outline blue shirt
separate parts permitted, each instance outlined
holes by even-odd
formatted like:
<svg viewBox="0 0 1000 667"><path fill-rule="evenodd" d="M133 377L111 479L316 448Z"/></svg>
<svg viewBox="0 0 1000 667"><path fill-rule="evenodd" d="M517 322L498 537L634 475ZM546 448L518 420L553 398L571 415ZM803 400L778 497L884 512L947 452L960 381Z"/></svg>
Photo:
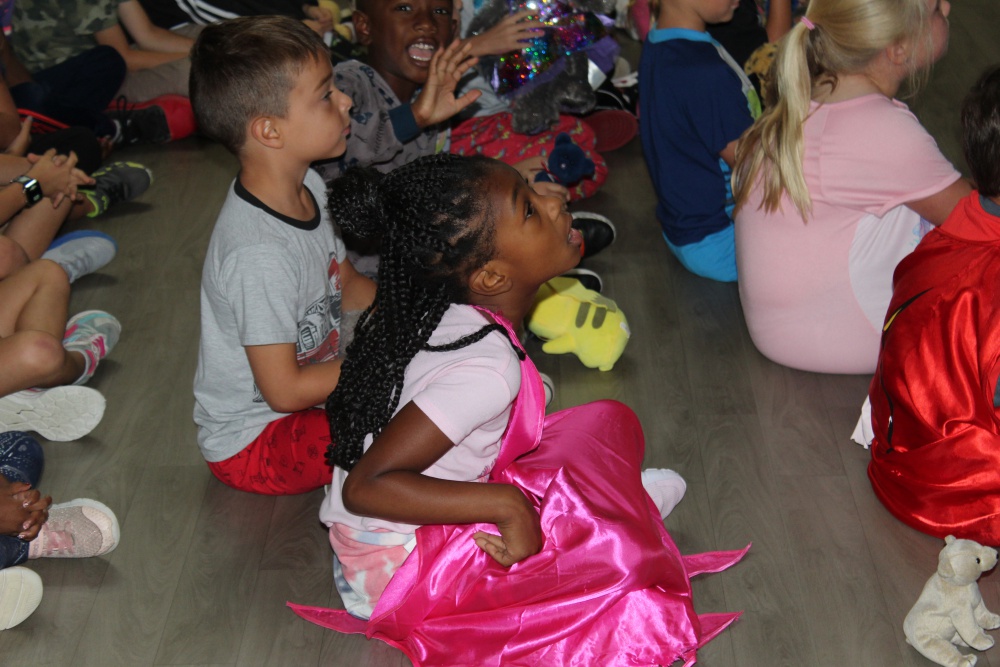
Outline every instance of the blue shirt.
<svg viewBox="0 0 1000 667"><path fill-rule="evenodd" d="M651 31L644 45L639 69L640 107L640 134L646 163L657 194L657 217L668 240L678 247L694 243L731 225L733 200L730 184L730 168L719 156L729 143L738 138L760 112L760 102L750 82L721 46L706 33L676 27Z"/></svg>

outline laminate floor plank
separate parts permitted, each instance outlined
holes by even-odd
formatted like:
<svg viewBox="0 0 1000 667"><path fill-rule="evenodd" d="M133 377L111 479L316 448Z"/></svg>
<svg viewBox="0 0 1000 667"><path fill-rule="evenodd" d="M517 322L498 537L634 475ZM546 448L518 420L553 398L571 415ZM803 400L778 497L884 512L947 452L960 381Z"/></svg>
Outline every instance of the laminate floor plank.
<svg viewBox="0 0 1000 667"><path fill-rule="evenodd" d="M166 616L173 601L188 550L193 540L198 539L195 523L188 518L200 512L209 481L207 472L191 466L180 465L169 467L149 467L136 487L136 495L131 500L129 515L121 523L122 535L127 536L116 550L107 556L111 567L94 601L92 612L73 660L73 665L152 665L164 630Z"/></svg>

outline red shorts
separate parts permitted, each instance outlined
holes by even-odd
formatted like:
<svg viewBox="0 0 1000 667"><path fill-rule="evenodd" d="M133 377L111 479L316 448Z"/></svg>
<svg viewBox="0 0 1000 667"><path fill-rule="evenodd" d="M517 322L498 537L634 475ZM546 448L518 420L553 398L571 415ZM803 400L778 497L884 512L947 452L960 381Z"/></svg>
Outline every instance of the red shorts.
<svg viewBox="0 0 1000 667"><path fill-rule="evenodd" d="M213 474L226 485L239 490L268 495L290 495L308 492L330 483L332 479L332 468L325 462L325 453L331 441L328 421L324 409L314 408L290 414L269 424L260 435L239 453L224 461L207 463Z"/></svg>

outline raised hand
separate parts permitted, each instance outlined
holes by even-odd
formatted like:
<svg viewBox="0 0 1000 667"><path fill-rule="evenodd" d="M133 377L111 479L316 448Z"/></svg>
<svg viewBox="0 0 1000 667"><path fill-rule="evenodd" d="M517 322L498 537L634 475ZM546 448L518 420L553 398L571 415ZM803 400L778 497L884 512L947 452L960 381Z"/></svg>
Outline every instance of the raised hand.
<svg viewBox="0 0 1000 667"><path fill-rule="evenodd" d="M438 49L432 57L427 81L411 108L417 125L423 128L445 121L461 111L474 102L482 93L478 90L472 90L459 98L455 98L455 89L462 76L479 61L472 55L470 43L456 40L443 50Z"/></svg>

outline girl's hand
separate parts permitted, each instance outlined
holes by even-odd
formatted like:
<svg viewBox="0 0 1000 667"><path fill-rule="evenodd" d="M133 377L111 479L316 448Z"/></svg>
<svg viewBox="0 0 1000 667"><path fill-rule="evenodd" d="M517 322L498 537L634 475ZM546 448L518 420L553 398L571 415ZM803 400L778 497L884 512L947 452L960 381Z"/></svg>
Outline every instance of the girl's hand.
<svg viewBox="0 0 1000 667"><path fill-rule="evenodd" d="M15 499L21 502L23 506L29 513L29 517L22 525L22 529L18 536L21 540L30 541L36 538L41 527L48 520L48 510L52 503L51 496L42 496L38 490L30 488L26 489L14 495Z"/></svg>
<svg viewBox="0 0 1000 667"><path fill-rule="evenodd" d="M479 56L497 56L524 48L526 42L538 37L544 32L545 25L541 21L531 19L533 12L529 10L524 10L507 16L484 33L469 38L472 55Z"/></svg>
<svg viewBox="0 0 1000 667"><path fill-rule="evenodd" d="M483 93L479 90L473 90L456 99L454 91L461 77L477 63L477 58L471 55L469 43L456 40L446 48L436 50L431 60L428 78L417 99L412 105L411 109L418 127L424 128L447 120L473 103Z"/></svg>
<svg viewBox="0 0 1000 667"><path fill-rule="evenodd" d="M520 508L510 519L496 523L501 535L495 535L481 531L472 536L479 547L503 566L508 567L540 551L543 541L538 514L524 495L514 487L510 487L520 498Z"/></svg>
<svg viewBox="0 0 1000 667"><path fill-rule="evenodd" d="M0 474L0 534L14 536L29 540L34 538L47 518L47 510L52 498L43 498L40 493L28 484L19 482L10 482Z"/></svg>
<svg viewBox="0 0 1000 667"><path fill-rule="evenodd" d="M55 149L50 149L42 155L28 154L27 159L32 165L27 174L38 181L44 195L51 199L53 208L57 208L62 202L65 197L75 201L78 197L77 190L78 185L93 184L94 180L75 167L78 159L75 153L71 152L69 156L57 155Z"/></svg>

